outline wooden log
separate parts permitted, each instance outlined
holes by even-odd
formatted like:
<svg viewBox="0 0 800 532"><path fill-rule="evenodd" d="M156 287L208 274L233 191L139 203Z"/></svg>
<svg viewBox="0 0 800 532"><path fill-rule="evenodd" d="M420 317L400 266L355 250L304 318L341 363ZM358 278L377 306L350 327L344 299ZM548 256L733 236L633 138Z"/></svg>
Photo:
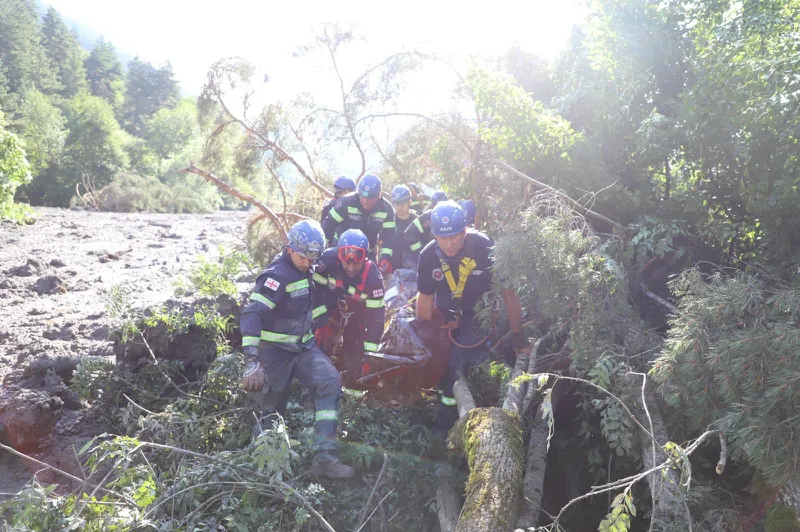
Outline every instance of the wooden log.
<svg viewBox="0 0 800 532"><path fill-rule="evenodd" d="M500 408L481 408L468 411L463 427L464 433L464 448L468 461L470 474L466 490L466 499L457 527L457 532L500 531L513 529L521 502L521 485L523 478L523 442L520 417Z"/></svg>
<svg viewBox="0 0 800 532"><path fill-rule="evenodd" d="M548 420L538 416L533 422L529 437L528 450L525 460L525 468L523 484L523 492L522 505L516 527L526 530L537 526L541 509L541 502L543 494L547 460L547 442L549 434ZM551 393L551 407L554 412L559 398L555 387Z"/></svg>

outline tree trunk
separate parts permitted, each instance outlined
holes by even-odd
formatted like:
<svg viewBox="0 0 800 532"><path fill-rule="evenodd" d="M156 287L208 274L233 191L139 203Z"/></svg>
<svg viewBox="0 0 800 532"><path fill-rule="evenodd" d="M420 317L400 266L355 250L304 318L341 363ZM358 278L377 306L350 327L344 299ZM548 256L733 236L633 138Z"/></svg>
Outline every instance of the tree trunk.
<svg viewBox="0 0 800 532"><path fill-rule="evenodd" d="M530 527L536 527L538 522L541 508L541 502L543 494L547 460L549 428L547 420L537 416L533 421L528 444L528 451L525 461L525 470L524 474L522 507L517 522L517 527L526 530ZM558 401L557 388L554 387L551 393L552 411L554 412Z"/></svg>
<svg viewBox="0 0 800 532"><path fill-rule="evenodd" d="M680 480L680 474L677 470L670 468L650 474L647 478L650 489L653 507L651 517L650 532L658 532L664 530L690 530L689 522L691 518L687 511L683 498L679 490ZM650 436L640 430L640 439L645 470L648 470L665 461L667 456L662 449L669 439L655 395L648 389L645 393L648 409L652 423L652 432L659 445L655 445ZM647 422L643 420L643 425L647 428Z"/></svg>
<svg viewBox="0 0 800 532"><path fill-rule="evenodd" d="M436 496L437 514L441 532L456 532L457 525L461 508L461 504L453 484L452 469L448 466L440 466L437 469L437 487Z"/></svg>
<svg viewBox="0 0 800 532"><path fill-rule="evenodd" d="M499 408L475 408L467 414L463 428L464 451L468 459L470 474L466 491L466 499L457 528L457 532L504 531L513 529L521 502L521 486L523 475L522 433L519 416Z"/></svg>

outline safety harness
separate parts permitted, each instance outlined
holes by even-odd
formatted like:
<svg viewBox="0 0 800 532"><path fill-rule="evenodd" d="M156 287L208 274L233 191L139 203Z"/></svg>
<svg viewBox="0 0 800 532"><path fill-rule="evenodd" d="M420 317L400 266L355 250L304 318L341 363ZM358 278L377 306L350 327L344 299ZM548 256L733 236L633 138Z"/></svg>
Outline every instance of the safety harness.
<svg viewBox="0 0 800 532"><path fill-rule="evenodd" d="M465 287L468 280L472 272L477 266L477 262L472 257L463 257L460 262L458 268L459 281L456 281L451 268L447 262L441 257L439 257L442 272L451 292L452 306L451 310L455 313L456 317L455 321L442 326L442 328L448 328L448 334L451 342L458 347L468 349L479 347L488 340L490 335L486 335L483 339L472 345L467 345L461 344L454 339L453 334L453 330L459 327L462 313L461 304Z"/></svg>

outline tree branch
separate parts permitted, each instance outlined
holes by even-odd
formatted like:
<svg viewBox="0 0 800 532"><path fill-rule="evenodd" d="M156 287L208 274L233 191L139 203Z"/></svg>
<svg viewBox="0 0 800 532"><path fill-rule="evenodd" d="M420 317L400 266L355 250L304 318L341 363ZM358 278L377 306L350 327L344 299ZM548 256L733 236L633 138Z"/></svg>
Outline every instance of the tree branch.
<svg viewBox="0 0 800 532"><path fill-rule="evenodd" d="M279 217L266 205L251 195L243 193L225 182L213 174L198 167L193 163L188 167L179 171L182 173L189 173L198 175L215 184L218 188L235 197L258 208L269 218L285 243L289 240L285 229L281 223Z"/></svg>
<svg viewBox="0 0 800 532"><path fill-rule="evenodd" d="M288 484L282 481L275 481L269 476L254 470L248 469L206 454L199 453L176 447L152 442L140 441L134 451L141 447L149 447L168 451L192 457L206 460L235 470L246 475L251 475L266 480L269 486L277 488L292 496L298 500L311 514L315 516L327 532L336 532L323 516L317 512L309 502L294 488Z"/></svg>
<svg viewBox="0 0 800 532"><path fill-rule="evenodd" d="M561 198L577 211L586 216L610 225L622 233L625 234L625 228L620 224L608 218L585 207L568 196L564 193L519 171L502 161L496 163L509 172L517 176L525 179L534 184L537 188L553 192Z"/></svg>
<svg viewBox="0 0 800 532"><path fill-rule="evenodd" d="M275 142L267 138L245 121L237 117L230 111L225 103L218 86L214 86L212 90L218 102L226 114L234 121L242 126L249 133L258 139L263 144L265 148L274 151L281 161L287 161L310 183L327 197L334 197L333 193L328 190L317 181L287 152Z"/></svg>

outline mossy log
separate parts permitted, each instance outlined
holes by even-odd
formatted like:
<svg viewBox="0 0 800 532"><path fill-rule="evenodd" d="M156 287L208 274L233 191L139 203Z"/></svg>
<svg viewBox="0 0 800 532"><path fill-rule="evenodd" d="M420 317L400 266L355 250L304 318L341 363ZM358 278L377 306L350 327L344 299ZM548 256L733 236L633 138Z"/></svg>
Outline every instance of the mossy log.
<svg viewBox="0 0 800 532"><path fill-rule="evenodd" d="M481 408L470 410L457 428L463 430L463 448L467 456L470 474L466 489L466 500L457 527L457 532L473 532L493 530L512 530L516 522L516 517L522 501L523 459L523 440L520 419L518 415L499 408Z"/></svg>

